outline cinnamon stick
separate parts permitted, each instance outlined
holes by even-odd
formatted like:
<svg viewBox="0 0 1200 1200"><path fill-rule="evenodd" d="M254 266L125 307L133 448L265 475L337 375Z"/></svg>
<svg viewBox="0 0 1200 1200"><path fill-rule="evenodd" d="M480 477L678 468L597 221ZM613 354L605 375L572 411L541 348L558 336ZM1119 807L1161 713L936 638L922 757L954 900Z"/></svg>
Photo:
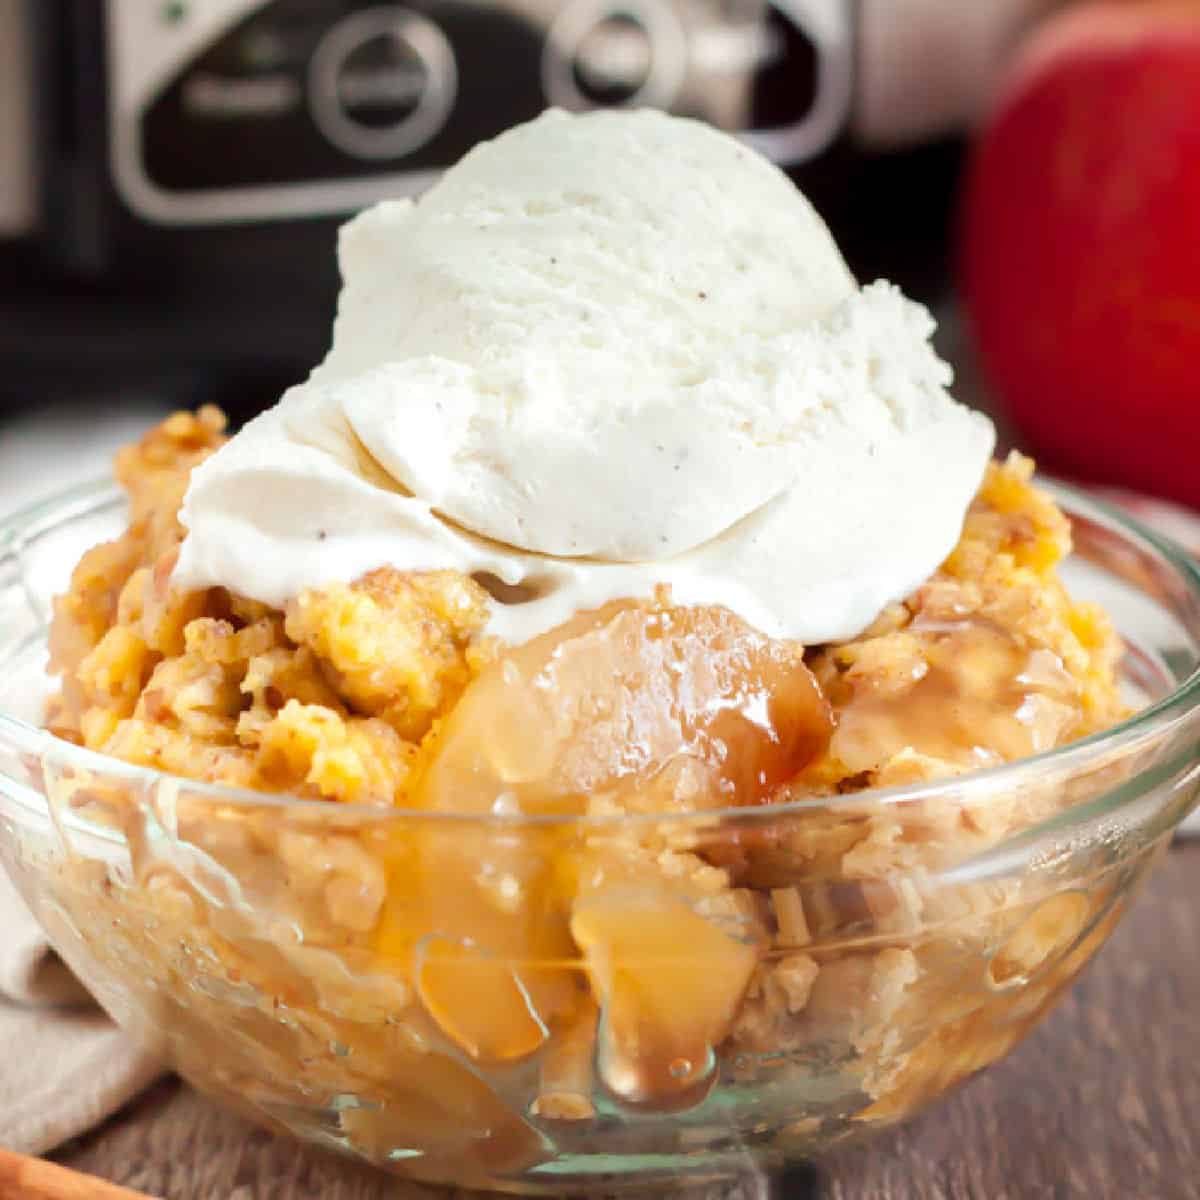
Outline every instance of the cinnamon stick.
<svg viewBox="0 0 1200 1200"><path fill-rule="evenodd" d="M95 1177L80 1173L44 1160L27 1156L0 1148L0 1200L155 1200L144 1193L134 1191Z"/></svg>

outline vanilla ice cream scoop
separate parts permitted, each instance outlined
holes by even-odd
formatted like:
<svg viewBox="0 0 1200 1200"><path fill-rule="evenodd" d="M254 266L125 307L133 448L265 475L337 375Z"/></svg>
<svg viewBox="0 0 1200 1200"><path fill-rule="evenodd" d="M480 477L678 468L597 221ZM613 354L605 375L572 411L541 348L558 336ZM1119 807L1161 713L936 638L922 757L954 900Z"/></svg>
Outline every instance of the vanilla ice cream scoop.
<svg viewBox="0 0 1200 1200"><path fill-rule="evenodd" d="M856 287L826 226L784 175L736 141L699 124L654 112L602 112L583 119L554 110L473 150L418 202L378 204L351 223L341 240L342 290L331 352L313 382L345 381L379 364L394 363L387 400L359 388L344 410L365 446L395 478L466 528L520 548L547 554L643 561L679 553L707 541L787 488L797 472L794 362L781 340L827 313Z"/></svg>
<svg viewBox="0 0 1200 1200"><path fill-rule="evenodd" d="M851 636L930 574L953 545L993 444L991 426L948 396L949 371L929 347L929 314L884 283L859 290L818 214L782 173L734 139L701 124L648 111L571 115L553 111L473 150L420 200L377 204L343 227L339 252L344 283L330 353L312 375L196 471L181 514L188 531L175 577L184 587L220 584L277 606L302 589L386 565L415 570L449 567L516 586L521 603L497 603L492 629L513 640L533 636L585 607L670 584L677 603L723 603L767 632L815 642Z"/></svg>

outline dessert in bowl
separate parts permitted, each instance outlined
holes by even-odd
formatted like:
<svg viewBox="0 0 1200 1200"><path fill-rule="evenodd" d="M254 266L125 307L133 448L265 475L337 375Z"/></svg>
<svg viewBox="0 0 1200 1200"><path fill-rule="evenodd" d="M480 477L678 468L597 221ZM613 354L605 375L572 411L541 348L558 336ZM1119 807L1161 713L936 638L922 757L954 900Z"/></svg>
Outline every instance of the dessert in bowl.
<svg viewBox="0 0 1200 1200"><path fill-rule="evenodd" d="M837 1139L899 1119L1011 1048L1095 951L1197 793L1200 578L1182 556L1086 499L1036 486L1027 459L991 462L991 426L950 399L925 312L882 283L859 289L813 210L783 177L723 134L653 113L550 114L474 151L420 202L378 205L347 225L340 246L344 283L331 353L307 381L229 441L215 410L173 416L118 458L116 490L87 488L0 528L9 634L0 689L0 719L0 854L61 953L115 1017L192 1081L259 1120L425 1180L532 1190L720 1172L814 1153ZM68 580L61 564L92 541Z"/></svg>

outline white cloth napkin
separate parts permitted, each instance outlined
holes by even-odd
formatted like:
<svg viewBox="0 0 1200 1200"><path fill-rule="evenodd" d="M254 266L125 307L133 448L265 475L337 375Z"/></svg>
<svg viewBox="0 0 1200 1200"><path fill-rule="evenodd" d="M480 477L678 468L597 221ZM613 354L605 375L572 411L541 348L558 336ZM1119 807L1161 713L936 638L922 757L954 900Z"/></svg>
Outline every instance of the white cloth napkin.
<svg viewBox="0 0 1200 1200"><path fill-rule="evenodd" d="M162 1064L140 1050L108 1019L51 949L45 937L4 872L0 868L0 1147L31 1154L42 1154L103 1121L164 1072Z"/></svg>

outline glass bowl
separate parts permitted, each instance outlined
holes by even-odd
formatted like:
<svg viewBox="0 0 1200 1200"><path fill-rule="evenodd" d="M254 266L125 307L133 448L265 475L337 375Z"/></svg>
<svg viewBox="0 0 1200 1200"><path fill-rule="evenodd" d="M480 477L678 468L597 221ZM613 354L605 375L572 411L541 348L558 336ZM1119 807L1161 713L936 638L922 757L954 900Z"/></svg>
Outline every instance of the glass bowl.
<svg viewBox="0 0 1200 1200"><path fill-rule="evenodd" d="M132 767L59 741L37 726L46 691L46 628L52 601L82 550L122 527L124 502L110 485L86 486L0 524L0 858L59 952L116 1020L196 1086L263 1124L425 1181L549 1193L724 1176L813 1156L839 1140L898 1121L1007 1052L1038 1021L1102 943L1198 795L1200 765L1200 574L1179 552L1115 512L1057 485L1050 488L1075 522L1076 551L1064 568L1069 587L1106 605L1127 641L1122 673L1139 715L1100 735L1021 762L938 782L754 809L578 818L426 814L241 793ZM548 902L547 873L569 871L582 883L569 913Z"/></svg>

